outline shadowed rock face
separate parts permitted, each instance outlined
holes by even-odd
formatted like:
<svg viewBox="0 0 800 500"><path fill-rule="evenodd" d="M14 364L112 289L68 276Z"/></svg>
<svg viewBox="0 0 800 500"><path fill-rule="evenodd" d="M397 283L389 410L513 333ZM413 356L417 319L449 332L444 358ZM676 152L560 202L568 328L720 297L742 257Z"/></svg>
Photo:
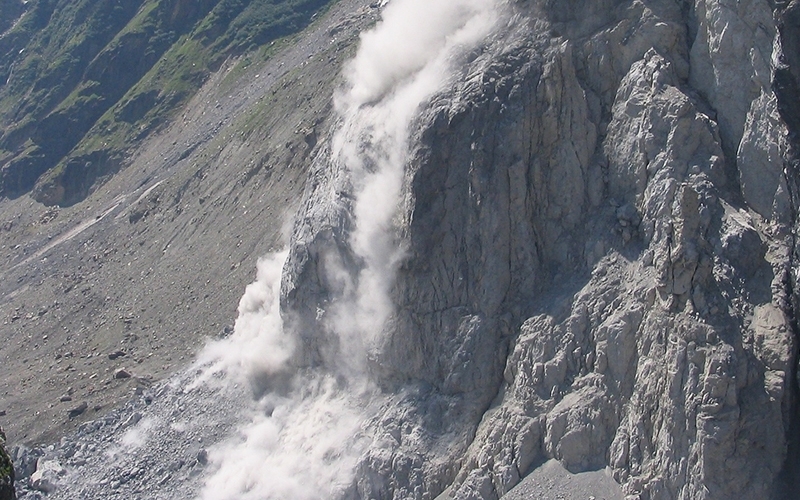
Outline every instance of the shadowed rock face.
<svg viewBox="0 0 800 500"><path fill-rule="evenodd" d="M791 50L781 50L776 56L774 69L773 88L777 98L779 111L789 130L791 139L796 146L800 129L800 114L797 109L798 103L798 82L800 78L800 64L797 53ZM800 4L793 1L780 11L777 24L778 34L781 48L790 47L796 47L800 40Z"/></svg>
<svg viewBox="0 0 800 500"><path fill-rule="evenodd" d="M5 434L0 427L0 500L12 500L16 499L15 489L14 485L15 475L14 467L7 451L5 448Z"/></svg>

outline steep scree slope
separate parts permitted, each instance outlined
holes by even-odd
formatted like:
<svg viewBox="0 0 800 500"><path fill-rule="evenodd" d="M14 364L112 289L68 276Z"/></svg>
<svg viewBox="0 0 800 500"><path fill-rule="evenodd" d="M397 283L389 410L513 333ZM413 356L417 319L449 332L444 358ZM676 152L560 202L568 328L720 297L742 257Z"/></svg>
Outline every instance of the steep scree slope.
<svg viewBox="0 0 800 500"><path fill-rule="evenodd" d="M297 207L316 137L323 132L337 75L361 27L374 21L374 11L357 2L341 2L292 43L278 41L266 53L260 49L226 61L164 129L134 144L130 165L81 202L69 207L46 207L26 196L0 199L0 410L0 424L6 429L11 443L39 444L57 440L65 432L103 413L190 361L206 338L228 333L236 315L236 305L247 283L252 280L258 257L284 244L288 224ZM119 368L125 368L133 377L113 378ZM85 412L70 416L84 401L89 405Z"/></svg>

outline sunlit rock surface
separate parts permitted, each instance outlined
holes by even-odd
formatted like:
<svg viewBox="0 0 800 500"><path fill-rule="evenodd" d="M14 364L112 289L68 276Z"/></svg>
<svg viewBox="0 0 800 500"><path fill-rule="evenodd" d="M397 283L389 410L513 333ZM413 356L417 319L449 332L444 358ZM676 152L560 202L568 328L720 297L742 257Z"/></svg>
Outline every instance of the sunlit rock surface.
<svg viewBox="0 0 800 500"><path fill-rule="evenodd" d="M406 251L392 292L397 308L373 353L376 377L395 397L375 425L385 435L367 452L356 477L364 498L433 498L446 487L451 498L500 498L536 465L554 457L573 473L610 466L624 493L637 498L765 498L780 494L795 462L787 455L796 419L796 343L793 310L794 231L790 137L771 81L784 51L768 2L678 4L655 2L514 3L518 16L468 66L461 81L432 100L416 121L396 231ZM293 289L301 290L309 268L322 262L324 252L303 242L331 238L342 225L323 221L293 247L293 255L312 256L288 269ZM336 176L316 174L315 183L333 183Z"/></svg>

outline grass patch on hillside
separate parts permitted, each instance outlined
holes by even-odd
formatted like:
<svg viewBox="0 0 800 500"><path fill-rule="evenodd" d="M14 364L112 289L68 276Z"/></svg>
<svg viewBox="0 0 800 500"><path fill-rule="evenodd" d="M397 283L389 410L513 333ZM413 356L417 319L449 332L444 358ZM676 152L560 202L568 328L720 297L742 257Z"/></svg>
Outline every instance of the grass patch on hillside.
<svg viewBox="0 0 800 500"><path fill-rule="evenodd" d="M239 54L244 54L226 78L224 83L231 83L241 76L252 62L263 62L291 41L293 34L310 22L312 14L328 4L330 0L268 0L264 1L222 0L200 21L192 32L178 40L140 81L135 84L116 105L107 111L75 151L78 156L96 149L122 149L166 122L184 104L194 95L210 74L218 68L224 58ZM132 123L121 121L122 110L145 95L158 94L152 106L145 114ZM222 33L215 38L213 33Z"/></svg>
<svg viewBox="0 0 800 500"><path fill-rule="evenodd" d="M292 40L293 35L307 27L320 12L327 8L331 0L197 0L198 4L211 2L214 6L182 34L166 29L164 5L171 0L145 0L143 6L96 59L100 60L108 51L125 53L124 43L144 43L145 60L149 51L159 58L119 96L109 93L109 82L104 81L103 65L94 61L85 74L93 78L77 85L59 104L56 110L82 116L89 116L84 107L93 105L99 111L92 126L63 158L40 179L40 183L56 185L67 163L78 164L73 159L100 155L111 159L108 174L119 167L136 144L169 121L227 58L241 56L237 64L227 76L222 84L230 84L243 75L251 64L265 61ZM56 60L54 64L73 64ZM168 47L159 52L162 44Z"/></svg>
<svg viewBox="0 0 800 500"><path fill-rule="evenodd" d="M31 0L14 26L0 37L0 77L8 79L8 83L0 86L0 167L27 152L26 142L32 139L44 154L49 171L39 179L46 183L56 183L68 163L74 177L82 156L110 158L109 171L98 171L96 161L90 176L111 174L136 143L166 123L197 91L211 74L228 58L242 56L225 81L229 83L240 77L250 65L270 57L294 35L310 24L316 14L325 9L332 0L126 0L120 3L101 0ZM18 190L31 187L11 186Z"/></svg>

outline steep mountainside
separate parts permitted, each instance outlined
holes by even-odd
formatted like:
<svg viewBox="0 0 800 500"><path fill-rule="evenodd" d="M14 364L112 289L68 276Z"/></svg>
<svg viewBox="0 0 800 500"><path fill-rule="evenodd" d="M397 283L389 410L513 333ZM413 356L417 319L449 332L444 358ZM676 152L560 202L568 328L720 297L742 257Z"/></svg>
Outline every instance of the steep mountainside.
<svg viewBox="0 0 800 500"><path fill-rule="evenodd" d="M47 208L25 195L1 200L4 313L0 399L12 440L52 440L138 389L189 361L188 344L223 327L258 255L258 275L240 301L238 318L190 369L65 438L38 461L40 470L58 470L52 481L56 498L93 497L214 498L467 499L534 498L547 481L563 485L567 499L597 490L632 499L792 499L800 489L800 420L797 334L800 180L800 3L759 0L520 0L392 0L384 5L342 0L293 41L205 65L208 77L196 95L138 144L115 135L133 156L118 174L70 199L67 160L40 179L32 195L41 201L66 200L64 209ZM35 486L30 466L19 474L23 493ZM109 441L116 445L109 461L95 451Z"/></svg>
<svg viewBox="0 0 800 500"><path fill-rule="evenodd" d="M133 150L130 165L82 202L68 207L46 207L27 196L0 199L0 299L2 306L0 360L0 424L8 431L11 442L45 443L96 414L108 410L136 390L186 364L207 338L227 330L235 318L236 304L246 284L252 279L257 259L281 243L303 188L309 156L329 109L337 69L358 32L352 27L368 21L370 10L353 9L348 3L312 27L301 40L276 42L270 52L256 51L227 61L161 132L127 146ZM69 418L69 411L85 401L90 405L85 413ZM125 367L134 377L115 380L113 371ZM127 355L109 359L118 350Z"/></svg>
<svg viewBox="0 0 800 500"><path fill-rule="evenodd" d="M794 477L797 404L794 271L795 188L790 109L778 111L793 101L796 82L772 89L776 69L794 75L789 54L798 50L790 26L795 5L773 9L767 2L648 2L516 3L519 15L465 72L468 78L433 100L413 127L396 231L406 250L391 293L398 306L384 334L371 349L379 383L400 395L379 417L380 445L367 451L356 478L361 498L434 496L447 484L453 498L497 498L513 487L532 465L554 457L574 472L609 465L627 494L640 498L768 498ZM287 309L300 311L304 331L320 321L320 290L337 290L339 274L327 269L332 247L356 272L363 260L348 242L350 230L315 207L339 207L349 219L348 203L329 199L347 193L322 186L306 202L289 259ZM339 174L319 175L337 186ZM324 337L324 323L313 338Z"/></svg>
<svg viewBox="0 0 800 500"><path fill-rule="evenodd" d="M16 197L35 188L34 198L48 205L70 205L84 198L98 179L114 173L127 163L133 145L164 124L196 91L212 71L216 71L227 57L242 53L299 30L308 23L313 13L328 3L324 0L255 1L241 0L165 0L97 1L20 0L7 3L9 27L0 35L0 179L0 195Z"/></svg>

